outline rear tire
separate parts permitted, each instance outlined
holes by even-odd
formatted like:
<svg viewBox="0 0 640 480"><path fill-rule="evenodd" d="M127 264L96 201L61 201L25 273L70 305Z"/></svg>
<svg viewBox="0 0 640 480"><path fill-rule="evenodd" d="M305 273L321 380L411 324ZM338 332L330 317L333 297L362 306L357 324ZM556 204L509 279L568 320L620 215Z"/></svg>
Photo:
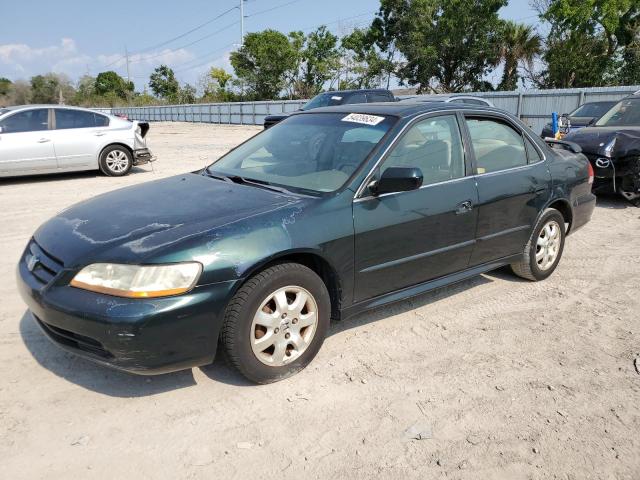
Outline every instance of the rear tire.
<svg viewBox="0 0 640 480"><path fill-rule="evenodd" d="M292 376L307 366L317 354L323 342L330 323L331 305L329 294L323 280L309 268L295 263L282 263L270 267L253 276L236 293L227 307L221 334L221 340L230 363L244 376L255 383L266 384Z"/></svg>
<svg viewBox="0 0 640 480"><path fill-rule="evenodd" d="M113 145L105 148L101 153L99 163L101 171L108 176L117 177L127 175L131 169L133 164L133 159L132 155L126 147L119 145Z"/></svg>
<svg viewBox="0 0 640 480"><path fill-rule="evenodd" d="M562 255L565 241L565 220L561 213L557 210L550 208L544 211L534 229L530 238L525 247L520 261L511 264L512 271L518 276L533 281L543 280L550 276L557 266Z"/></svg>

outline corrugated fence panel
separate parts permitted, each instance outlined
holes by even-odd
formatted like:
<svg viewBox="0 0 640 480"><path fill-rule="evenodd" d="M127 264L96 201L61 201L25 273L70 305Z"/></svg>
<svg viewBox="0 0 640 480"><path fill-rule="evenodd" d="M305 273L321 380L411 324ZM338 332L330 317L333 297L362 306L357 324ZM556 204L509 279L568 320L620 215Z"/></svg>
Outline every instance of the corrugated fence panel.
<svg viewBox="0 0 640 480"><path fill-rule="evenodd" d="M252 125L262 125L266 116L272 114L290 113L297 110L305 104L306 100L285 100L277 101L244 102L142 107L98 108L94 110L108 113L125 115L132 120L151 121L168 121ZM552 112L569 113L585 102L607 100L616 101L640 90L640 85L629 87L613 87L555 90L531 90L519 92L485 92L467 94L488 99L497 107L518 116L538 134L544 125L549 122ZM440 101L450 95L420 95L419 97Z"/></svg>

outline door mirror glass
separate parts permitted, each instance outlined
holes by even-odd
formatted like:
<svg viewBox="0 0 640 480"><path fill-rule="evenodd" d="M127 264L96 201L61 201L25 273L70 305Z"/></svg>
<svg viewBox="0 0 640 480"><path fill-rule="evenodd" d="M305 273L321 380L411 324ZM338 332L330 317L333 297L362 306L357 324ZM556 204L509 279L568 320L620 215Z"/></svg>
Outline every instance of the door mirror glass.
<svg viewBox="0 0 640 480"><path fill-rule="evenodd" d="M388 193L409 191L419 189L423 182L423 174L419 168L409 167L388 167L383 173L379 180L373 182L369 185L369 189L376 195Z"/></svg>

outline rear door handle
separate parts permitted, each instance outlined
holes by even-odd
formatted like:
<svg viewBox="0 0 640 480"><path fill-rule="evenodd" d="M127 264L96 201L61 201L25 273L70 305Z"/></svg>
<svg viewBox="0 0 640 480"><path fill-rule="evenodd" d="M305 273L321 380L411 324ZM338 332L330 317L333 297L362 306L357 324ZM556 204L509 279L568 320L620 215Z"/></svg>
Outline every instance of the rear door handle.
<svg viewBox="0 0 640 480"><path fill-rule="evenodd" d="M51 141L50 139L46 138L42 138L38 140L37 143L46 143Z"/></svg>
<svg viewBox="0 0 640 480"><path fill-rule="evenodd" d="M106 132L98 132L94 133L94 136L102 136L106 135Z"/></svg>
<svg viewBox="0 0 640 480"><path fill-rule="evenodd" d="M462 202L456 206L456 210L455 211L456 215L463 214L471 211L473 207L472 201L468 200L463 202Z"/></svg>

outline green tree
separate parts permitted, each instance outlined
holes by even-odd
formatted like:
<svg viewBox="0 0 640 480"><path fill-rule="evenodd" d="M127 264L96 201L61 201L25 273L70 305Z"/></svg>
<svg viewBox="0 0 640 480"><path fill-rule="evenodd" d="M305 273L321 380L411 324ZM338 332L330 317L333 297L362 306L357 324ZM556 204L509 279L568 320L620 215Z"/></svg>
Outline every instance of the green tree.
<svg viewBox="0 0 640 480"><path fill-rule="evenodd" d="M288 38L280 32L271 29L260 32L250 33L245 36L244 45L237 50L231 53L230 60L236 75L247 88L250 97L258 100L277 99L285 85L286 73L290 71L295 67L296 53Z"/></svg>
<svg viewBox="0 0 640 480"><path fill-rule="evenodd" d="M500 55L504 63L502 79L497 90L516 90L520 76L518 70L519 64L524 64L529 70L533 70L533 64L534 60L542 51L542 38L537 34L532 26L521 24L511 21L505 21L503 27L501 47Z"/></svg>
<svg viewBox="0 0 640 480"><path fill-rule="evenodd" d="M296 97L301 98L311 98L322 91L324 84L334 76L340 67L340 52L338 48L338 37L327 30L326 26L322 26L305 37L302 32L292 32L289 36L293 50L297 53L295 55L296 63L292 70L292 86Z"/></svg>
<svg viewBox="0 0 640 480"><path fill-rule="evenodd" d="M106 71L98 74L95 80L94 89L96 95L106 97L113 99L127 99L133 94L134 88L133 82L129 82L113 71Z"/></svg>
<svg viewBox="0 0 640 480"><path fill-rule="evenodd" d="M181 88L180 86L178 93L176 97L176 101L181 104L192 104L196 102L197 98L196 88L189 84L184 84Z"/></svg>
<svg viewBox="0 0 640 480"><path fill-rule="evenodd" d="M31 103L38 103L47 104L64 103L74 98L75 91L69 79L64 75L52 73L48 73L44 75L36 75L30 79L31 89Z"/></svg>
<svg viewBox="0 0 640 480"><path fill-rule="evenodd" d="M637 47L640 39L640 2L636 0L534 0L534 4L541 15L551 26L545 59L548 64L548 73L545 77L548 86L563 86L568 83L572 86L592 86L625 83L636 78ZM565 65L548 63L552 62L563 62L561 51L563 47L571 50L568 59L564 61ZM565 72L568 64L572 71L557 77L552 73L556 71ZM581 41L581 45L569 45L567 41ZM576 80L567 82L571 77ZM585 70L589 73L584 77Z"/></svg>
<svg viewBox="0 0 640 480"><path fill-rule="evenodd" d="M8 94L13 83L8 79L4 77L0 77L0 96L4 96Z"/></svg>
<svg viewBox="0 0 640 480"><path fill-rule="evenodd" d="M377 19L389 38L394 38L398 50L403 54L406 61L398 71L401 79L410 85L417 85L420 91L458 92L476 88L483 88L486 84L483 78L499 61L502 24L497 12L507 4L507 0L382 0Z"/></svg>
<svg viewBox="0 0 640 480"><path fill-rule="evenodd" d="M385 85L388 89L391 77L395 72L398 66L394 60L395 50L393 42L387 42L384 38L384 25L378 17L369 28L363 29L356 28L349 34L342 38L341 44L345 54L343 58L344 66L344 77L340 84L345 88L373 88Z"/></svg>
<svg viewBox="0 0 640 480"><path fill-rule="evenodd" d="M212 67L209 71L204 74L200 81L200 87L202 90L204 100L208 101L219 102L234 101L235 95L231 89L230 89L233 76L227 72L222 68Z"/></svg>
<svg viewBox="0 0 640 480"><path fill-rule="evenodd" d="M173 70L165 65L161 65L154 70L150 77L149 85L153 93L158 97L171 101L175 101L178 95L180 87Z"/></svg>

